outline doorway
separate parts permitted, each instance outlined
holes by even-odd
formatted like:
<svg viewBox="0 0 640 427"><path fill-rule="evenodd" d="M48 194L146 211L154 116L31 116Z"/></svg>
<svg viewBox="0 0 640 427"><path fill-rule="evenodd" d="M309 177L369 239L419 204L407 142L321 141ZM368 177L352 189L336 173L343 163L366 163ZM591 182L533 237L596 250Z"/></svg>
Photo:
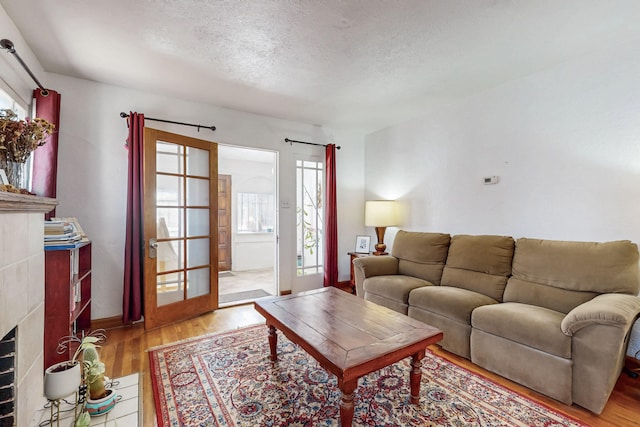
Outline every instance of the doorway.
<svg viewBox="0 0 640 427"><path fill-rule="evenodd" d="M278 294L277 217L277 153L272 151L225 145L218 145L218 155L219 189L223 181L228 183L223 191L228 191L230 203L219 215L230 220L230 230L219 230L219 243L225 236L228 247L223 251L219 249L220 254L224 253L226 258L219 261L220 269L218 287L220 307L240 304L252 301L259 297Z"/></svg>

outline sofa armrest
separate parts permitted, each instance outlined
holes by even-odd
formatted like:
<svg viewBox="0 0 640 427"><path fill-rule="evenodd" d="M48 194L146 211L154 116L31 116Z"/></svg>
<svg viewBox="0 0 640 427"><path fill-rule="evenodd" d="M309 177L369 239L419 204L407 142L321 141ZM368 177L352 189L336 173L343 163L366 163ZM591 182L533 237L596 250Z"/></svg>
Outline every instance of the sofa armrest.
<svg viewBox="0 0 640 427"><path fill-rule="evenodd" d="M625 294L615 294L602 294L576 307L565 316L561 323L561 329L565 335L571 336L581 329L588 326L596 324L614 326L619 326L625 331L629 329L640 312L640 298L636 296Z"/></svg>
<svg viewBox="0 0 640 427"><path fill-rule="evenodd" d="M376 276L398 274L398 259L389 255L384 256L373 256L357 258L353 261L356 286L356 295L362 298L364 297L363 283L366 278Z"/></svg>

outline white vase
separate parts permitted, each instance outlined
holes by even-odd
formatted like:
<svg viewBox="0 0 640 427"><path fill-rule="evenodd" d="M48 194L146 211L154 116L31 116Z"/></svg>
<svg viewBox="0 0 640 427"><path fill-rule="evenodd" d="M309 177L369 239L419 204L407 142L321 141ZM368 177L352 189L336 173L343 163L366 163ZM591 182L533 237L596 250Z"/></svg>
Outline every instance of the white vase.
<svg viewBox="0 0 640 427"><path fill-rule="evenodd" d="M45 370L44 385L44 394L47 399L52 400L58 400L69 396L78 390L81 383L81 366L79 362L73 362L65 361L53 365Z"/></svg>

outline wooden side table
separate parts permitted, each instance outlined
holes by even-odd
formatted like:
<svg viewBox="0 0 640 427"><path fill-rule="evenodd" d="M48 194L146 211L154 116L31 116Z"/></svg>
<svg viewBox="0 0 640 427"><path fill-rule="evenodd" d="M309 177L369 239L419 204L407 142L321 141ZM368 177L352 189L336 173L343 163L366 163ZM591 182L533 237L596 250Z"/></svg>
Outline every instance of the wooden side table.
<svg viewBox="0 0 640 427"><path fill-rule="evenodd" d="M362 257L367 257L372 255L371 251L368 253L348 252L348 255L350 255L350 284L352 289L352 293L356 294L355 293L356 286L355 281L354 268L353 263L354 259Z"/></svg>

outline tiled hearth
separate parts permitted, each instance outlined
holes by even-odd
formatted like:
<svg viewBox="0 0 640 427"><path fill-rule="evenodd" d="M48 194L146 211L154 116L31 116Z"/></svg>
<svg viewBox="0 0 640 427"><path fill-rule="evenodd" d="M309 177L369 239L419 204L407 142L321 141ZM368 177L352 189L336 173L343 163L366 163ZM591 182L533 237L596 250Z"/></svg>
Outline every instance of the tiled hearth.
<svg viewBox="0 0 640 427"><path fill-rule="evenodd" d="M0 192L0 338L16 327L15 357L16 361L14 385L15 393L15 424L19 426L28 423L41 404L43 385L44 277L43 225L44 213L53 209L57 203L54 199L18 195Z"/></svg>

